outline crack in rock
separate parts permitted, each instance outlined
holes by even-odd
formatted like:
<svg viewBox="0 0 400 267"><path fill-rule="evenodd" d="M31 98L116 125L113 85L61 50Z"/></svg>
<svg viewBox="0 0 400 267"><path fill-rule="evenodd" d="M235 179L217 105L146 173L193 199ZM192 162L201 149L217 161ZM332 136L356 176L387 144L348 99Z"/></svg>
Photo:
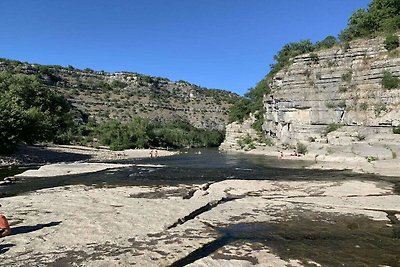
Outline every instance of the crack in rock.
<svg viewBox="0 0 400 267"><path fill-rule="evenodd" d="M189 191L187 195L182 198L184 199L191 199L198 190L207 191L210 187L211 185L215 183L215 182L212 181L207 183L199 189L194 189L190 191Z"/></svg>
<svg viewBox="0 0 400 267"><path fill-rule="evenodd" d="M227 196L229 197L224 197L219 200L214 201L210 202L203 206L193 211L189 214L186 216L182 218L180 218L174 223L168 227L167 226L167 230L174 228L187 222L188 221L193 219L205 212L209 211L214 208L221 204L238 199L238 197L233 197Z"/></svg>
<svg viewBox="0 0 400 267"><path fill-rule="evenodd" d="M180 259L168 266L170 267L182 267L192 263L207 256L211 254L220 248L223 247L228 244L233 240L230 236L223 236L211 242L204 245L197 249L193 251L183 258Z"/></svg>

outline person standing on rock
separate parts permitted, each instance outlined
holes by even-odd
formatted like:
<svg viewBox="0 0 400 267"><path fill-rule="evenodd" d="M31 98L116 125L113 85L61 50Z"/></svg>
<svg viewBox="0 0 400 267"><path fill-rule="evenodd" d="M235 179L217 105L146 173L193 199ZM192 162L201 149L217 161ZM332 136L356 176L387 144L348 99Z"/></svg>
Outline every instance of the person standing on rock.
<svg viewBox="0 0 400 267"><path fill-rule="evenodd" d="M10 226L6 217L2 214L0 214L0 238L4 237L11 234L11 231ZM0 206L1 208L1 203Z"/></svg>

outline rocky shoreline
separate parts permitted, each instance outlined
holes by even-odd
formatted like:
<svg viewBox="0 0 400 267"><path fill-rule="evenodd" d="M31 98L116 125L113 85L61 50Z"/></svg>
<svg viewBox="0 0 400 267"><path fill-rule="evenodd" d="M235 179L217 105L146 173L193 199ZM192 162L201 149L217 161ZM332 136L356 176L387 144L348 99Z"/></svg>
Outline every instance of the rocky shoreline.
<svg viewBox="0 0 400 267"><path fill-rule="evenodd" d="M400 166L400 159L394 158L383 160L372 160L365 156L361 156L351 152L341 151L333 152L335 147L319 149L315 149L311 148L305 155L295 154L295 150L285 150L281 148L273 146L272 147L266 146L258 146L254 149L250 150L245 150L236 148L232 149L228 149L222 148L221 151L228 153L240 153L252 155L261 155L276 158L283 161L304 161L306 166L305 168L311 169L328 170L348 170L356 173L367 174L374 174L382 176L396 177L400 177L400 173L398 171L398 166ZM323 152L327 150L331 150L329 154ZM340 150L340 147L335 149Z"/></svg>
<svg viewBox="0 0 400 267"><path fill-rule="evenodd" d="M400 196L395 194L391 184L383 182L359 181L257 181L228 180L204 185L135 186L110 188L78 185L45 189L18 196L2 198L3 212L7 214L14 234L0 240L0 255L2 264L9 266L130 266L307 266L325 266L337 262L351 265L358 264L394 266L400 263L398 251L400 239L391 237L400 234ZM345 249L336 250L338 245Z"/></svg>

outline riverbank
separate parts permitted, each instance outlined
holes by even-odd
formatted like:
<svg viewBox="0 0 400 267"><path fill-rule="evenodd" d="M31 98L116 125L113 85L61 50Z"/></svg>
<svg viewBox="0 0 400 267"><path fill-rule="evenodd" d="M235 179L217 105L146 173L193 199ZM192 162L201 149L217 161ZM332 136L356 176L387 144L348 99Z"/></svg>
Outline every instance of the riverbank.
<svg viewBox="0 0 400 267"><path fill-rule="evenodd" d="M0 156L0 167L4 167L22 165L39 165L66 162L87 161L94 162L105 161L128 160L146 158L150 157L152 152L154 157L161 157L174 155L179 152L160 149L131 149L120 151L114 151L104 148L96 148L80 146L61 145L43 146L34 146L20 145L17 152L10 156Z"/></svg>
<svg viewBox="0 0 400 267"><path fill-rule="evenodd" d="M306 168L310 169L331 170L349 170L356 173L370 174L374 174L383 176L400 177L398 166L400 166L400 158L397 157L398 151L400 150L399 145L395 147L389 147L381 144L377 145L372 145L367 143L359 142L358 143L343 145L344 146L325 144L311 143L307 144L307 153L303 155L296 152L296 149L291 149L275 146L264 146L256 145L254 149L240 149L236 146L232 147L221 147L220 150L227 153L240 153L252 155L261 155L269 157L274 157L283 161L305 161Z"/></svg>
<svg viewBox="0 0 400 267"><path fill-rule="evenodd" d="M324 266L335 263L349 265L394 266L399 263L399 239L392 236L399 234L400 196L395 194L391 183L364 181L257 181L228 180L220 182L194 185L137 186L102 188L92 186L74 185L45 189L26 194L1 199L2 211L8 216L14 234L0 240L0 254L3 264L9 266L75 266L184 266L191 263L195 266L299 266L307 265Z"/></svg>
<svg viewBox="0 0 400 267"><path fill-rule="evenodd" d="M9 177L5 177L3 181L0 181L0 186L14 183L16 179L24 177L51 177L82 174L90 173L113 169L132 167L135 164L127 163L128 164L120 163L116 164L111 162L116 161L132 160L153 157L164 157L178 154L180 152L157 149L132 149L120 151L113 151L104 148L100 149L80 146L25 146L20 146L17 153L9 157L0 157L0 167L3 168L19 166L35 166L35 169L26 170L23 172Z"/></svg>

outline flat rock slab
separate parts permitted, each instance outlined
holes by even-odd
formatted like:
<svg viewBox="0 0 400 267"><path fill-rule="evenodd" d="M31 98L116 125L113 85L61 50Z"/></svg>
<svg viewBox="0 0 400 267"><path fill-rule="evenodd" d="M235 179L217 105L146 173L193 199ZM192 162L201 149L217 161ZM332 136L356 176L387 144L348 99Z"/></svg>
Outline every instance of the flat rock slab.
<svg viewBox="0 0 400 267"><path fill-rule="evenodd" d="M349 245L349 249L370 241L361 241L356 239L370 235L357 235L363 228L390 231L396 227L394 218L400 214L400 196L393 193L393 185L389 183L358 181L329 182L313 181L257 181L227 180L205 185L144 186L105 188L76 185L39 190L28 194L1 199L2 208L12 225L13 235L0 239L0 261L5 266L192 266L283 266L324 265L327 256L305 254L331 244ZM377 266L377 262L384 265L400 254L392 251L400 247L400 239L389 239L380 242L387 255L394 254L393 258L371 259L370 264ZM335 262L345 258L340 253L332 252L330 261ZM366 255L382 255L379 250ZM304 246L305 251L296 251ZM387 242L394 246L384 246ZM286 249L291 247L290 254Z"/></svg>
<svg viewBox="0 0 400 267"><path fill-rule="evenodd" d="M45 165L36 170L28 170L20 174L14 175L17 177L51 177L69 175L81 174L88 173L97 172L109 169L124 168L134 166L133 164L122 164L100 163L84 163L77 162L73 163L61 163Z"/></svg>

